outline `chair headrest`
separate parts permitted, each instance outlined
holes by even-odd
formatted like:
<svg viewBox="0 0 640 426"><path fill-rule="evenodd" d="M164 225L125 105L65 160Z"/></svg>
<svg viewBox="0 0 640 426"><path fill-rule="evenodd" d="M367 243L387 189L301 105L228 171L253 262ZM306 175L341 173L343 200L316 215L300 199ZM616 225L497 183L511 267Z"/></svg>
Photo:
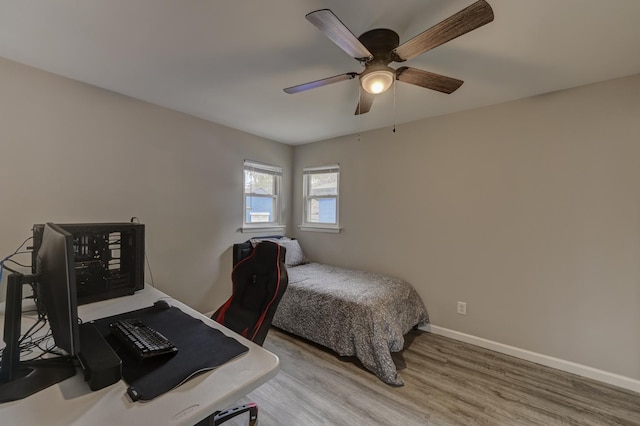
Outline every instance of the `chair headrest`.
<svg viewBox="0 0 640 426"><path fill-rule="evenodd" d="M254 255L253 257L256 271L260 273L265 273L278 266L279 258L281 251L285 249L274 242L268 241L262 241L256 245Z"/></svg>

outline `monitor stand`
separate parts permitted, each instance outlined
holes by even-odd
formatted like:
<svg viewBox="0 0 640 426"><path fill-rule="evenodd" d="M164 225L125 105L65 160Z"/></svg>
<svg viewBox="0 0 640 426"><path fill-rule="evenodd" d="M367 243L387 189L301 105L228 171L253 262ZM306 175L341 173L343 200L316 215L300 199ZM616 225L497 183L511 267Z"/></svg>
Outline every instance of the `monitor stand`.
<svg viewBox="0 0 640 426"><path fill-rule="evenodd" d="M7 278L7 291L5 307L4 340L6 344L0 363L0 403L18 400L26 397L75 375L76 369L71 357L62 357L42 359L30 361L20 361L20 341L22 313L22 286L26 284L32 284L36 277L32 275L26 276L14 270Z"/></svg>
<svg viewBox="0 0 640 426"><path fill-rule="evenodd" d="M22 399L73 376L76 374L76 369L71 358L53 358L51 359L42 359L31 361L24 361L20 362L17 374L11 381L0 384L0 403Z"/></svg>

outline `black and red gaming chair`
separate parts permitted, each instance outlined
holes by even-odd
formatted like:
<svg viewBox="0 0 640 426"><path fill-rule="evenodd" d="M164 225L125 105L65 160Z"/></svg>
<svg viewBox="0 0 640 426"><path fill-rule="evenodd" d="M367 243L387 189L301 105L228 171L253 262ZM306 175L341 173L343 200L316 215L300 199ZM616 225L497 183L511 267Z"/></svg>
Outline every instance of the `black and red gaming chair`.
<svg viewBox="0 0 640 426"><path fill-rule="evenodd" d="M212 315L212 319L257 344L262 345L266 337L277 307L288 285L288 276L285 264L285 257L286 249L276 243L268 241L264 241L257 244L249 256L243 259L236 264L232 272L232 281L233 289L231 297ZM250 425L254 425L257 418L257 408L255 404L251 403L215 414L213 424L217 425L244 412L249 411L250 415Z"/></svg>
<svg viewBox="0 0 640 426"><path fill-rule="evenodd" d="M285 248L273 242L264 241L257 244L250 255L237 264L232 271L232 282L233 288L231 297L212 315L212 319L257 344L262 345L265 339L277 307L288 284L288 277L285 265Z"/></svg>

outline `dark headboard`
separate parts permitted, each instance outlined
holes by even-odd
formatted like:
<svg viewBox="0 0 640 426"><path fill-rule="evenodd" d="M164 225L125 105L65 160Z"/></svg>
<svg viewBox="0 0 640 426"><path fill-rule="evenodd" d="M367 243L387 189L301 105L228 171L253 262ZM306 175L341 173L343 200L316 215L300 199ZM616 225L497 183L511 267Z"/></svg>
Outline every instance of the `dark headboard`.
<svg viewBox="0 0 640 426"><path fill-rule="evenodd" d="M245 258L248 257L253 249L250 239L242 243L238 243L233 245L233 268L240 261ZM260 240L261 239L279 239L284 236L278 235L273 236L267 236L255 237L254 239Z"/></svg>

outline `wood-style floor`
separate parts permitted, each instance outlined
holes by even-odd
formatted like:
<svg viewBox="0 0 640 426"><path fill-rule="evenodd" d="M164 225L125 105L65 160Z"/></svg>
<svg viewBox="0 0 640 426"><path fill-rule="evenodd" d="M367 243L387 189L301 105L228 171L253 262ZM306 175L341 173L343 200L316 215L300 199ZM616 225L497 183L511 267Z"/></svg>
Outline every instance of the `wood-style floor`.
<svg viewBox="0 0 640 426"><path fill-rule="evenodd" d="M321 347L276 329L272 328L263 347L279 355L282 369L276 377L250 394L239 403L253 401L259 405L259 426L322 425L540 425L599 425L640 425L640 394L621 389L437 335L416 330L407 334L405 350L394 358L405 383L404 387L391 387L361 367L355 358L342 358ZM227 425L247 425L247 417L239 416Z"/></svg>

